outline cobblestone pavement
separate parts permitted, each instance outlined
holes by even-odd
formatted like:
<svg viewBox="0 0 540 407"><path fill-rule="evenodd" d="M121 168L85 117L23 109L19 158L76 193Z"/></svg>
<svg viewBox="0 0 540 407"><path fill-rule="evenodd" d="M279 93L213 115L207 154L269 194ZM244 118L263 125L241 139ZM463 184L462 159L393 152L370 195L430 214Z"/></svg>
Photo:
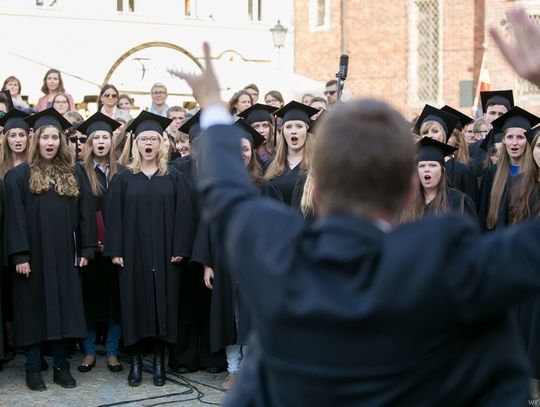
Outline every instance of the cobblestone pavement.
<svg viewBox="0 0 540 407"><path fill-rule="evenodd" d="M129 407L138 406L173 406L188 407L215 405L219 405L225 394L219 387L227 374L223 373L214 375L201 371L195 373L183 375L176 375L168 374L168 381L164 387L153 386L151 373L143 373L143 383L137 387L128 387L127 380L129 365L123 361L124 369L121 373L113 373L108 370L106 364L106 357L98 355L96 367L89 373L79 373L76 368L81 359L80 354L76 353L71 360L71 371L77 382L77 389L65 389L53 383L52 367L42 374L47 387L47 392L33 392L27 389L25 382L24 361L24 356L20 354L12 361L6 364L0 375L0 406L19 407L33 407L110 406L125 406ZM145 366L151 367L151 361L147 358L145 362ZM52 358L46 358L47 362L52 366Z"/></svg>

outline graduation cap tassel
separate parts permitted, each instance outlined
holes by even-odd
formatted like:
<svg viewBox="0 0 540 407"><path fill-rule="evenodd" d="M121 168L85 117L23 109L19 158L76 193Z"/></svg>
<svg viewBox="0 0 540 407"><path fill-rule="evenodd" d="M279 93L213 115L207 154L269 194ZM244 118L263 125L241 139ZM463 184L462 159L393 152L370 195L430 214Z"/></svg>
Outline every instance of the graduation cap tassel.
<svg viewBox="0 0 540 407"><path fill-rule="evenodd" d="M274 115L274 138L273 142L274 146L274 154L277 147L277 125L278 127L277 117L278 116Z"/></svg>

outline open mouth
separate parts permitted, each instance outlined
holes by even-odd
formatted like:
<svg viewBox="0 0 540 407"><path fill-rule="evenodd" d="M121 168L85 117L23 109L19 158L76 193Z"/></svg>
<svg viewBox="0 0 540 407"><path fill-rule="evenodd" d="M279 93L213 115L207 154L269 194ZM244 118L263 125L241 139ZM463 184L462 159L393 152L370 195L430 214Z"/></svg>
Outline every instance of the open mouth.
<svg viewBox="0 0 540 407"><path fill-rule="evenodd" d="M149 154L153 152L151 151L153 151L151 147L146 147L145 149L145 153Z"/></svg>
<svg viewBox="0 0 540 407"><path fill-rule="evenodd" d="M298 137L294 136L291 137L291 142L294 143L298 142Z"/></svg>
<svg viewBox="0 0 540 407"><path fill-rule="evenodd" d="M426 183L430 183L432 178L431 175L426 174L424 177L424 180Z"/></svg>
<svg viewBox="0 0 540 407"><path fill-rule="evenodd" d="M518 153L519 152L519 148L517 147L512 147L511 146L510 151L514 153Z"/></svg>
<svg viewBox="0 0 540 407"><path fill-rule="evenodd" d="M54 148L52 147L46 147L45 151L48 153L52 153L54 152Z"/></svg>

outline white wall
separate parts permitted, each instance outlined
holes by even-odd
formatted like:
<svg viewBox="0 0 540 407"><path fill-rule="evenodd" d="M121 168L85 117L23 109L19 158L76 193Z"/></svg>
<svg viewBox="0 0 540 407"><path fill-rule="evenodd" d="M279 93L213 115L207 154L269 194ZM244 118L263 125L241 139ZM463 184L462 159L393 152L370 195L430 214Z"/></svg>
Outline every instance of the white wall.
<svg viewBox="0 0 540 407"><path fill-rule="evenodd" d="M203 39L211 42L213 57L231 49L215 63L226 98L249 82L258 83L262 94L269 89L280 89L288 98L303 92L291 81L293 50L293 30L289 31L285 47L280 56L274 48L270 28L280 19L283 25L292 28L292 11L291 0L263 0L263 22L250 22L247 17L247 0L198 0L197 5L198 16L188 17L183 16L183 0L135 0L135 13L118 13L115 0L57 0L58 7L49 9L36 6L36 0L3 0L0 4L0 36L3 40L3 58L0 67L0 80L14 73L21 81L24 95L28 95L31 102L36 102L41 95L40 89L45 71L51 66L62 70L67 92L71 93L76 101L82 101L83 95L95 95L112 65L123 54L132 48L153 41L173 43L185 49L196 57L201 57ZM195 65L180 53L145 51L152 55L152 69L144 80L140 80L141 72L133 58L146 55L144 50L123 62L133 67L133 72L125 69L119 70L124 77L112 77L139 92L148 92L150 83L161 80L170 86L169 92L186 93L186 87L166 75L165 66L194 69ZM137 104L144 107L148 105L149 97L145 95L135 96ZM187 98L172 97L168 104L176 104ZM43 0L45 6L54 0Z"/></svg>

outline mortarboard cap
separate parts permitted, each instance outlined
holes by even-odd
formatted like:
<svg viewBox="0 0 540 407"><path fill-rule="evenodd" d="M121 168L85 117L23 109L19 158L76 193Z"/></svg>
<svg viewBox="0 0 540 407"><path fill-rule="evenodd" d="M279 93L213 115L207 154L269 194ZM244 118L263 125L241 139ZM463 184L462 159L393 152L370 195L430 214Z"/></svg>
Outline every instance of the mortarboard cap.
<svg viewBox="0 0 540 407"><path fill-rule="evenodd" d="M308 130L310 133L314 134L321 125L325 120L325 116L329 115L328 111L323 109L322 111L321 109L319 116L312 123Z"/></svg>
<svg viewBox="0 0 540 407"><path fill-rule="evenodd" d="M10 130L16 128L20 128L28 132L30 128L29 124L25 120L29 115L26 113L17 109L10 109L4 116L0 118L0 124L3 128L3 132L6 133Z"/></svg>
<svg viewBox="0 0 540 407"><path fill-rule="evenodd" d="M475 120L471 117L455 109L448 105L445 105L441 110L454 116L458 118L459 120L457 127L457 128L461 130L467 126L469 124Z"/></svg>
<svg viewBox="0 0 540 407"><path fill-rule="evenodd" d="M457 150L456 148L444 143L441 143L435 140L428 137L424 137L419 141L417 142L418 150L416 158L416 162L425 161L435 161L440 163L444 167L445 162L444 158L452 154Z"/></svg>
<svg viewBox="0 0 540 407"><path fill-rule="evenodd" d="M121 123L98 111L83 122L77 126L77 130L84 134L89 136L89 135L98 130L105 131L112 134L112 132L122 125Z"/></svg>
<svg viewBox="0 0 540 407"><path fill-rule="evenodd" d="M296 101L291 101L286 105L281 108L274 113L276 116L282 118L282 124L288 121L293 120L299 120L305 122L309 126L311 122L310 118L319 112L319 110L315 108L309 106Z"/></svg>
<svg viewBox="0 0 540 407"><path fill-rule="evenodd" d="M482 106L482 109L484 113L487 111L487 107L493 105L503 105L509 110L514 106L514 102L512 90L498 90L496 91L489 91L481 92L480 94Z"/></svg>
<svg viewBox="0 0 540 407"><path fill-rule="evenodd" d="M162 135L165 130L170 124L172 120L150 112L143 110L131 123L126 130L130 131L134 134L135 138L142 132L147 131L154 131Z"/></svg>
<svg viewBox="0 0 540 407"><path fill-rule="evenodd" d="M48 125L56 127L60 130L66 130L72 126L70 122L66 119L55 109L51 107L40 112L34 114L24 119L29 125L29 126L35 130L39 129L40 127Z"/></svg>
<svg viewBox="0 0 540 407"><path fill-rule="evenodd" d="M268 105L258 103L253 105L239 114L237 115L245 120L250 125L257 122L262 122L266 121L271 122L273 121L271 114L275 112L278 108Z"/></svg>
<svg viewBox="0 0 540 407"><path fill-rule="evenodd" d="M430 105L426 105L417 120L415 124L415 129L419 135L420 134L420 130L423 123L429 121L434 121L440 124L443 128L446 134L446 139L448 139L459 122L459 118L440 109L438 109Z"/></svg>
<svg viewBox="0 0 540 407"><path fill-rule="evenodd" d="M504 131L510 128L515 127L524 129L528 131L540 122L540 118L529 112L517 106L515 106L503 115L492 122L492 126Z"/></svg>
<svg viewBox="0 0 540 407"><path fill-rule="evenodd" d="M242 133L242 137L250 141L250 142L255 150L257 148L266 141L265 137L247 123L244 119L240 118L234 124L234 126L240 129Z"/></svg>
<svg viewBox="0 0 540 407"><path fill-rule="evenodd" d="M486 136L482 141L479 147L481 149L486 152L489 150L489 147L496 143L501 143L502 141L502 132L501 130L497 128L493 128Z"/></svg>
<svg viewBox="0 0 540 407"><path fill-rule="evenodd" d="M179 131L189 135L189 140L191 144L201 133L200 122L200 110L187 120L179 127Z"/></svg>

